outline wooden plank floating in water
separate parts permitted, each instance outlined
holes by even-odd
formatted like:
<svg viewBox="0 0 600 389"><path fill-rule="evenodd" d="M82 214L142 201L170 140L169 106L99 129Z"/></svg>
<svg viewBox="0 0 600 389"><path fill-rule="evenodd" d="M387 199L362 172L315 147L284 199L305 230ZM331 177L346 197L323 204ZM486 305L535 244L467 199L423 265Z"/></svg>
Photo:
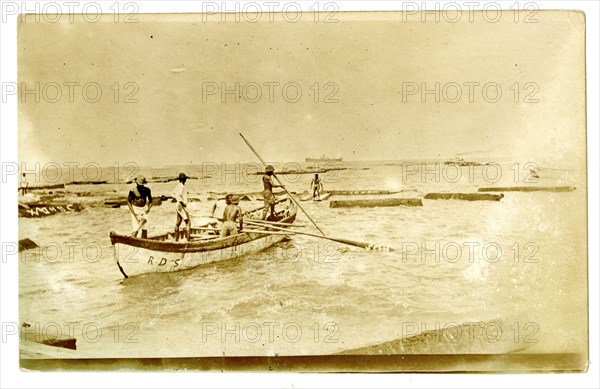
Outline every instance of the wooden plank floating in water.
<svg viewBox="0 0 600 389"><path fill-rule="evenodd" d="M160 177L152 177L148 179L147 178L147 183L167 183L177 181L178 178L175 176L162 176ZM202 180L207 179L213 177L210 175L206 175L208 176L197 177L199 176L188 176L188 180ZM134 183L134 180L129 180L125 182L126 184L130 184Z"/></svg>
<svg viewBox="0 0 600 389"><path fill-rule="evenodd" d="M18 250L19 252L39 247L36 243L28 238L24 238L26 239L19 240L19 246Z"/></svg>
<svg viewBox="0 0 600 389"><path fill-rule="evenodd" d="M121 206L126 206L127 204L127 198L114 198L112 199L108 199L104 201L104 205L107 207L118 208ZM163 200L163 196L159 197L154 197L152 203L153 206L159 206L161 205ZM172 197L167 197L170 198Z"/></svg>
<svg viewBox="0 0 600 389"><path fill-rule="evenodd" d="M479 188L477 192L517 192L535 192L539 191L552 192L560 192L575 191L576 187L565 186L551 187L524 186L518 187L487 187Z"/></svg>
<svg viewBox="0 0 600 389"><path fill-rule="evenodd" d="M421 199L415 198L389 198L387 199L372 199L350 200L336 200L330 201L330 208L364 207L378 207L401 206L422 206L423 204Z"/></svg>
<svg viewBox="0 0 600 389"><path fill-rule="evenodd" d="M396 191L380 190L333 190L329 192L332 194L330 195L385 195L389 195L398 193L400 193Z"/></svg>
<svg viewBox="0 0 600 389"><path fill-rule="evenodd" d="M20 217L32 218L39 217L43 217L52 215L60 213L65 213L80 212L82 208L77 203L65 204L49 204L29 203L25 205L19 204L18 215Z"/></svg>
<svg viewBox="0 0 600 389"><path fill-rule="evenodd" d="M65 188L65 185L63 184L47 184L49 185L30 186L26 189L29 191L30 190L34 190L53 189L61 189Z"/></svg>
<svg viewBox="0 0 600 389"><path fill-rule="evenodd" d="M455 200L478 201L499 201L505 196L502 194L472 193L429 193L424 196L424 199L441 200Z"/></svg>
<svg viewBox="0 0 600 389"><path fill-rule="evenodd" d="M101 180L99 181L73 181L69 183L66 184L68 185L95 185L106 184L109 182L105 180Z"/></svg>

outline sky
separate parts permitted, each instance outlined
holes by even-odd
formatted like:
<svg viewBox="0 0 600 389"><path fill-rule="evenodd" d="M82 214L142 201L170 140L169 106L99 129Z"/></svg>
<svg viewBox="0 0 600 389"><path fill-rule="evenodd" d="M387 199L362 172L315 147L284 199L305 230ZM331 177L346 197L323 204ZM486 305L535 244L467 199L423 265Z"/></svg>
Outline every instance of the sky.
<svg viewBox="0 0 600 389"><path fill-rule="evenodd" d="M456 23L429 21L425 24L416 16L404 21L401 13L336 13L336 23L315 23L312 15L305 14L294 24L277 17L273 23L266 18L256 23L231 18L223 23L218 16L195 14L136 15L137 23L115 23L111 16L93 24L80 17L62 18L58 23L36 22L32 16L18 26L19 129L19 162L94 162L103 166L131 162L146 166L198 164L205 162L256 161L238 134L243 133L267 161L302 161L309 156L340 156L348 160L380 160L452 158L458 155L465 159L500 158L546 162L556 166L585 164L585 30L583 14L572 12L537 12L537 23L515 23L512 13L493 24L477 13L471 22L466 16Z"/></svg>

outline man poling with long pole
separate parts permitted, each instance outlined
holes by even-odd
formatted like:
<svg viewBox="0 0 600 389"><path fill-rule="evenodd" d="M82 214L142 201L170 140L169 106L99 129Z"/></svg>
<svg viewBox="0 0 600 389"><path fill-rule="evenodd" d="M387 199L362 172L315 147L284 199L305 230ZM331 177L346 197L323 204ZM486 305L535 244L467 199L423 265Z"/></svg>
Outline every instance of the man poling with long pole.
<svg viewBox="0 0 600 389"><path fill-rule="evenodd" d="M318 226L302 207L299 203L286 188L282 185L281 181L277 178L273 171L271 166L266 164L262 157L258 153L246 138L241 133L239 134L248 146L262 163L266 167L270 167L271 169L265 169L267 170L271 170L272 176L279 183L279 187L285 190L285 191L289 196L292 201L301 209L310 221L321 234L321 235L325 236L325 234ZM265 217L263 212L263 214L263 220ZM267 202L265 198L265 205ZM271 205L269 202L269 208ZM263 194L264 196L264 191Z"/></svg>

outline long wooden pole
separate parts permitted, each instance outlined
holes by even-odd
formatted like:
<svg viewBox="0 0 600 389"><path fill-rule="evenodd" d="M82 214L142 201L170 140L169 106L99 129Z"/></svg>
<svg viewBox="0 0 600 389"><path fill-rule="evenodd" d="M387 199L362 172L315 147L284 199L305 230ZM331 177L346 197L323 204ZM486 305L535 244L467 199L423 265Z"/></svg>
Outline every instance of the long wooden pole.
<svg viewBox="0 0 600 389"><path fill-rule="evenodd" d="M300 204L286 188L276 176L277 175L273 174L273 178L274 177L289 196L292 201L301 209L306 216L318 231L325 237L325 234L312 218L308 214L303 208ZM266 164L262 157L258 153L250 143L244 136L242 133L239 134L248 146L253 152L256 156L261 162L262 164L266 166Z"/></svg>
<svg viewBox="0 0 600 389"><path fill-rule="evenodd" d="M383 251L393 251L392 248L384 245L374 244L362 242L339 238L334 238L310 233L302 231L295 230L291 230L286 228L270 225L266 225L262 224L258 221L251 221L247 220L243 223L247 224L265 228L267 227L273 229L277 231L287 232L302 235L325 239L352 246L364 248L368 250Z"/></svg>

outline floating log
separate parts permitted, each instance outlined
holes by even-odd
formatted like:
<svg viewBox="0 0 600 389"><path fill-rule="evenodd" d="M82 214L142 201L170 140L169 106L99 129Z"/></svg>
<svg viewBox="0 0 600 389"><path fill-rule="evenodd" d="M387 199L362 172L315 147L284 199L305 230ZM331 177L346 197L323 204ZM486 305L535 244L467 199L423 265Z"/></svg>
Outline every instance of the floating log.
<svg viewBox="0 0 600 389"><path fill-rule="evenodd" d="M62 197L61 196L60 194L51 194L47 195L40 195L39 197L39 201L45 203L45 202L49 202L53 200L58 197Z"/></svg>
<svg viewBox="0 0 600 389"><path fill-rule="evenodd" d="M65 213L80 212L82 208L79 204L75 203L47 204L33 203L29 203L24 206L19 203L18 216L21 217L25 217L29 218L42 217L48 216L60 213Z"/></svg>
<svg viewBox="0 0 600 389"><path fill-rule="evenodd" d="M362 207L378 207L401 206L422 206L422 200L418 198L390 198L386 199L372 199L350 200L338 200L330 201L330 208Z"/></svg>
<svg viewBox="0 0 600 389"><path fill-rule="evenodd" d="M33 342L51 346L64 348L74 350L76 350L76 338L72 338L65 335L59 334L54 335L54 334L44 332L40 332L38 327L31 329L31 325L27 323L22 323L22 328L21 332L22 341L29 342Z"/></svg>
<svg viewBox="0 0 600 389"><path fill-rule="evenodd" d="M47 184L49 185L30 186L26 189L29 191L30 190L35 190L54 189L62 189L66 186L63 184Z"/></svg>
<svg viewBox="0 0 600 389"><path fill-rule="evenodd" d="M440 200L455 200L478 201L499 201L505 196L502 194L474 193L429 193L424 196L425 199Z"/></svg>
<svg viewBox="0 0 600 389"><path fill-rule="evenodd" d="M39 247L36 243L28 238L24 238L26 239L19 240L19 246L18 251L21 252L26 250L33 249Z"/></svg>
<svg viewBox="0 0 600 389"><path fill-rule="evenodd" d="M117 198L115 199L109 199L105 200L104 205L110 206L117 205L121 206L122 205L127 205L127 199L125 198Z"/></svg>
<svg viewBox="0 0 600 389"><path fill-rule="evenodd" d="M577 187L563 186L552 187L532 186L520 186L515 187L485 187L477 189L480 192L500 192L498 191L507 192L535 192L539 191L552 192L561 192L574 191Z"/></svg>
<svg viewBox="0 0 600 389"><path fill-rule="evenodd" d="M163 176L159 177L154 177L147 179L147 183L167 183L175 181L179 180L178 179L178 178L174 176ZM211 177L213 176L204 176L200 177L194 176L187 176L188 180L197 180L206 179ZM131 180L126 181L127 184L131 184L135 181Z"/></svg>
<svg viewBox="0 0 600 389"><path fill-rule="evenodd" d="M118 208L121 206L126 206L128 202L127 198L115 198L111 199L108 199L104 201L104 205L108 207ZM159 197L154 197L152 201L152 205L155 206L160 206L162 203L164 195Z"/></svg>
<svg viewBox="0 0 600 389"><path fill-rule="evenodd" d="M109 182L105 180L100 180L102 181L73 181L69 183L66 184L68 185L93 185L106 184Z"/></svg>
<svg viewBox="0 0 600 389"><path fill-rule="evenodd" d="M400 193L396 191L380 190L332 190L334 191L330 191L331 195L385 195L389 195L398 193Z"/></svg>

